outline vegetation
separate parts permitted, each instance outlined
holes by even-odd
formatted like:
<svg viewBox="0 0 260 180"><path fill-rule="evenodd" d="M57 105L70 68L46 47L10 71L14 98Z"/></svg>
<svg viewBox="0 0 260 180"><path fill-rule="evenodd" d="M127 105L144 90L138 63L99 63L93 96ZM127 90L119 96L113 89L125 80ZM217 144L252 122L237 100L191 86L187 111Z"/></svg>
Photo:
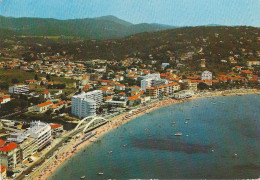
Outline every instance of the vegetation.
<svg viewBox="0 0 260 180"><path fill-rule="evenodd" d="M151 60L155 62L153 66L157 71L162 72L161 63L167 62L170 64L167 68L179 69L182 72L198 72L206 69L212 71L216 75L223 73L230 72L235 65L244 66L248 60L260 60L260 56L256 53L260 51L260 41L258 40L259 28L239 26L241 27L228 27L224 26L210 27L203 27L190 27L180 28L150 33L143 33L130 36L122 39L112 40L89 40L67 39L52 39L32 37L23 38L15 36L7 38L2 38L1 48L11 48L7 53L14 57L23 57L26 61L30 61L38 59L53 56L60 54L62 58L67 58L71 60L81 60L87 62L91 59L104 59L118 61L118 65L107 65L108 69L115 71L124 70L127 68L120 62L127 58L135 58L143 61L132 65L129 67L140 67L140 64L151 64ZM20 50L13 50L12 47L15 45L15 42L19 42L22 47ZM201 67L201 59L205 59L206 67L204 68ZM231 64L230 57L234 57L237 63ZM0 58L8 58L3 53ZM193 54L187 58L187 53ZM182 67L178 67L177 64L182 64ZM171 61L169 57L174 57ZM222 60L227 61L222 63Z"/></svg>
<svg viewBox="0 0 260 180"><path fill-rule="evenodd" d="M9 35L16 34L23 38L30 37L34 37L57 39L73 39L76 37L92 39L106 39L121 38L130 35L143 32L150 32L167 29L174 28L169 26L164 26L153 24L139 24L135 25L117 18L113 16L107 16L96 18L92 18L68 20L47 19L39 18L13 18L0 16L0 28L3 28L13 30L14 32L9 33Z"/></svg>

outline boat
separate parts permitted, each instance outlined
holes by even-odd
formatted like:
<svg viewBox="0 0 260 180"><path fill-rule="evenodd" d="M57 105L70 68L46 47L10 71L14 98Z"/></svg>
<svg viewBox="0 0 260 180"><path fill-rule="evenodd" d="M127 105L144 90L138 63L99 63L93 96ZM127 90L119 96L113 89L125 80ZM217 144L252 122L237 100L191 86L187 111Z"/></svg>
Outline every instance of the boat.
<svg viewBox="0 0 260 180"><path fill-rule="evenodd" d="M108 151L108 154L110 154L114 151Z"/></svg>
<svg viewBox="0 0 260 180"><path fill-rule="evenodd" d="M98 175L103 175L104 173L103 172L99 172Z"/></svg>
<svg viewBox="0 0 260 180"><path fill-rule="evenodd" d="M186 120L190 120L190 118L186 118Z"/></svg>
<svg viewBox="0 0 260 180"><path fill-rule="evenodd" d="M84 179L85 177L86 176L81 176L81 179Z"/></svg>
<svg viewBox="0 0 260 180"><path fill-rule="evenodd" d="M173 121L170 123L174 124L177 122Z"/></svg>
<svg viewBox="0 0 260 180"><path fill-rule="evenodd" d="M128 145L126 144L124 145L122 146L125 147Z"/></svg>
<svg viewBox="0 0 260 180"><path fill-rule="evenodd" d="M182 136L182 133L176 133L173 135L178 136Z"/></svg>
<svg viewBox="0 0 260 180"><path fill-rule="evenodd" d="M188 124L188 122L185 122L185 124Z"/></svg>

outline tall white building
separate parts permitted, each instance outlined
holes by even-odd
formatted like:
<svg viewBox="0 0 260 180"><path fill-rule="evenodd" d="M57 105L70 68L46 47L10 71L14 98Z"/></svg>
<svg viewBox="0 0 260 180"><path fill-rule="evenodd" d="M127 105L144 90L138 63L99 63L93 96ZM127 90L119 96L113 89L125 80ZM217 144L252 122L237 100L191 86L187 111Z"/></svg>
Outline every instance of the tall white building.
<svg viewBox="0 0 260 180"><path fill-rule="evenodd" d="M35 121L30 123L30 127L27 131L15 133L12 133L9 138L7 138L8 145L4 145L6 141L0 140L0 160L5 163L3 164L9 168L14 168L17 164L22 163L25 161L39 150L43 149L46 145L50 143L51 139L51 127L49 124L38 121Z"/></svg>
<svg viewBox="0 0 260 180"><path fill-rule="evenodd" d="M202 72L202 74L201 79L204 80L212 80L212 73L209 71L206 71Z"/></svg>
<svg viewBox="0 0 260 180"><path fill-rule="evenodd" d="M144 92L145 91L147 87L154 87L162 85L168 84L168 81L164 79L162 79L160 78L160 74L155 74L155 73L153 74L149 74L145 76L142 77L141 84L141 88Z"/></svg>
<svg viewBox="0 0 260 180"><path fill-rule="evenodd" d="M36 121L30 123L30 128L26 131L24 132L11 134L10 138L7 139L8 142L14 142L20 144L22 143L30 137L36 139L37 143L36 148L37 146L37 150L39 150L41 149L49 143L50 143L51 139L51 127L49 124L38 121Z"/></svg>
<svg viewBox="0 0 260 180"><path fill-rule="evenodd" d="M19 94L27 92L29 92L29 85L13 85L15 86L10 86L9 89L9 93L12 94Z"/></svg>
<svg viewBox="0 0 260 180"><path fill-rule="evenodd" d="M85 93L86 98L92 99L97 103L95 104L99 107L102 103L103 99L103 94L101 90L96 90L92 91Z"/></svg>
<svg viewBox="0 0 260 180"><path fill-rule="evenodd" d="M96 91L86 92L88 93L82 92L81 94L73 96L72 98L71 105L72 114L80 118L83 118L89 116L95 116L96 114L96 108L100 106L101 105L103 100L103 96L102 91L98 90L94 90Z"/></svg>
<svg viewBox="0 0 260 180"><path fill-rule="evenodd" d="M26 131L30 134L30 137L37 139L38 143L38 150L42 149L45 146L50 143L51 139L51 126L49 124L38 121L35 121L30 123L30 129Z"/></svg>

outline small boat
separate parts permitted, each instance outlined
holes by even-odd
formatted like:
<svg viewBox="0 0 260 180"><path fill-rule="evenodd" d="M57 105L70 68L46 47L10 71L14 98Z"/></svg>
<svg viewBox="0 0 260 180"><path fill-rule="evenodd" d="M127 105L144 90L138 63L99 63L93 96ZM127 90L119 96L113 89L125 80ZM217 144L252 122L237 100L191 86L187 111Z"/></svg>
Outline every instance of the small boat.
<svg viewBox="0 0 260 180"><path fill-rule="evenodd" d="M84 179L85 177L86 176L81 176L81 179Z"/></svg>
<svg viewBox="0 0 260 180"><path fill-rule="evenodd" d="M170 123L174 124L177 122L173 121Z"/></svg>
<svg viewBox="0 0 260 180"><path fill-rule="evenodd" d="M110 154L114 151L108 151L108 154Z"/></svg>
<svg viewBox="0 0 260 180"><path fill-rule="evenodd" d="M99 172L98 175L103 175L104 173L103 172Z"/></svg>
<svg viewBox="0 0 260 180"><path fill-rule="evenodd" d="M186 120L190 120L190 118L186 118Z"/></svg>
<svg viewBox="0 0 260 180"><path fill-rule="evenodd" d="M173 135L178 136L182 136L182 133L176 133Z"/></svg>
<svg viewBox="0 0 260 180"><path fill-rule="evenodd" d="M126 144L124 145L122 146L125 147L128 145Z"/></svg>
<svg viewBox="0 0 260 180"><path fill-rule="evenodd" d="M187 120L185 123L186 124L188 124Z"/></svg>

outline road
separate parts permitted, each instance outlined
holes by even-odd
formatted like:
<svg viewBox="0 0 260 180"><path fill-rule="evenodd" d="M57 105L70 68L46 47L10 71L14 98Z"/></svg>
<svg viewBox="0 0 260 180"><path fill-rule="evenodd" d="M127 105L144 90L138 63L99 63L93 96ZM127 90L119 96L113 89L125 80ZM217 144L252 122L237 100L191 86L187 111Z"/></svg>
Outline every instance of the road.
<svg viewBox="0 0 260 180"><path fill-rule="evenodd" d="M57 155L65 151L70 145L69 142L67 145L63 146L63 143L72 138L75 138L77 134L83 131L84 127L85 126L83 126L78 129L67 132L60 137L56 139L52 142L50 146L46 147L41 153L43 158L40 158L40 157L25 170L24 171L23 173L16 174L17 176L15 179L19 180L24 179L30 179L30 180L34 178L38 175L50 164L55 160L55 155ZM105 124L107 122L103 122L103 123L97 125L93 127L90 127L86 132L92 131L93 130ZM35 167L38 166L36 170L33 173L32 170ZM48 159L46 159L52 153L54 154ZM30 175L26 178L25 175L28 174ZM45 159L45 161L43 164L43 160ZM59 150L57 149L60 147L61 147Z"/></svg>

